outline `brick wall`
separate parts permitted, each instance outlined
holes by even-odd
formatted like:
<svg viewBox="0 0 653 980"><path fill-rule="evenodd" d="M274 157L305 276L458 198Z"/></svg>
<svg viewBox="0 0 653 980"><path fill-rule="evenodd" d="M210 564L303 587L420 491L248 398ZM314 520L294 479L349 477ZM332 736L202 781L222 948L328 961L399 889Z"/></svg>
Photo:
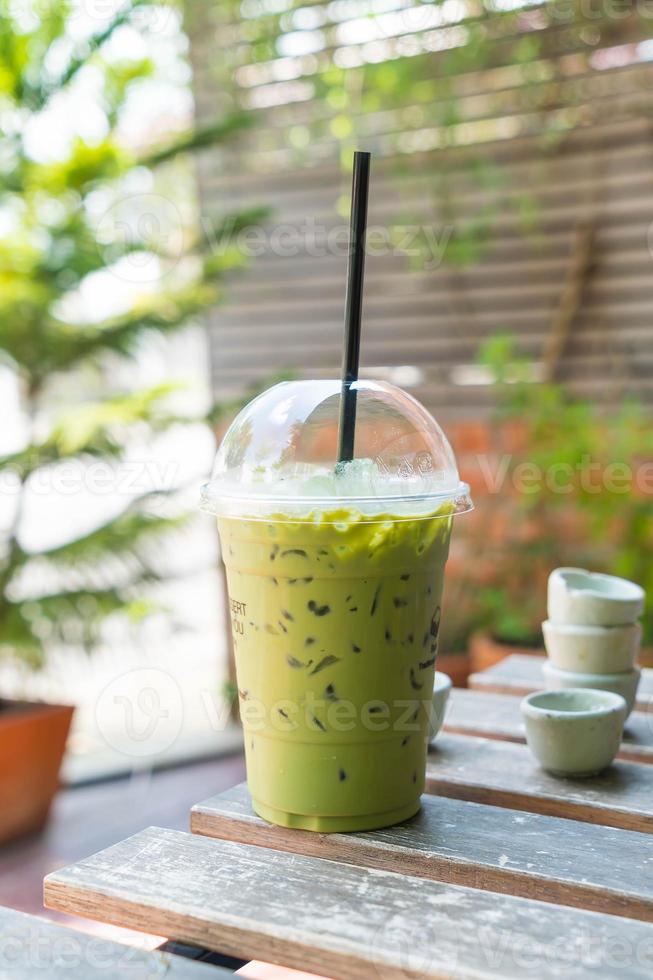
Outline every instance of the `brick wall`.
<svg viewBox="0 0 653 980"><path fill-rule="evenodd" d="M507 589L513 603L525 610L532 619L535 629L546 614L546 584L549 571L554 567L574 560L574 548L581 555L585 536L582 519L573 504L551 507L544 499L532 511L524 506L524 501L512 478L512 465L527 458L528 426L518 420L503 421L475 420L456 422L446 428L457 458L461 478L469 483L475 510L457 518L450 554L445 595L445 623L443 629L443 648L459 649L471 627L478 625L479 611L482 605L480 591L486 587Z"/></svg>

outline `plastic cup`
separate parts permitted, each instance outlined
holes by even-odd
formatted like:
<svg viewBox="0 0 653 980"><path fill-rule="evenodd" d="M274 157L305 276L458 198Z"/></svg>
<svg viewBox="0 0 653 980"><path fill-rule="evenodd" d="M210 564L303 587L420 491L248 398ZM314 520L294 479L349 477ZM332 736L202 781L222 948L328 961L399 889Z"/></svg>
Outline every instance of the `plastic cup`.
<svg viewBox="0 0 653 980"><path fill-rule="evenodd" d="M341 382L291 382L275 386L244 409L227 432L217 456L212 479L204 493L204 507L217 515L228 582L241 716L244 728L248 781L254 808L260 816L280 825L324 832L364 830L399 822L417 813L423 791L444 572L454 515L470 507L467 487L460 483L451 448L436 422L415 400L390 384L357 382L356 459L344 465L334 463Z"/></svg>

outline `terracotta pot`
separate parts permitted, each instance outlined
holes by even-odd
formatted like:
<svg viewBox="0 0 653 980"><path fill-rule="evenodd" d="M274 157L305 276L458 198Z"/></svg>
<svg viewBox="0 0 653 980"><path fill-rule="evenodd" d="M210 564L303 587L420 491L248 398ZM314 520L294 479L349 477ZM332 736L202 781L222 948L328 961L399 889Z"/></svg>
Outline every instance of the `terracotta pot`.
<svg viewBox="0 0 653 980"><path fill-rule="evenodd" d="M503 643L494 639L490 634L483 631L479 631L472 634L469 641L470 672L474 673L482 671L495 665L510 655L523 654L541 656L545 654L544 649L527 647Z"/></svg>
<svg viewBox="0 0 653 980"><path fill-rule="evenodd" d="M653 668L653 647L644 647L639 652L637 659L637 663L642 667Z"/></svg>
<svg viewBox="0 0 653 980"><path fill-rule="evenodd" d="M74 708L69 706L2 700L0 704L0 829L0 844L41 829L46 822L50 806L59 784L59 773Z"/></svg>
<svg viewBox="0 0 653 980"><path fill-rule="evenodd" d="M452 653L452 654L437 655L436 670L447 674L452 680L453 686L458 687L466 687L468 677L470 673L470 663L468 653Z"/></svg>

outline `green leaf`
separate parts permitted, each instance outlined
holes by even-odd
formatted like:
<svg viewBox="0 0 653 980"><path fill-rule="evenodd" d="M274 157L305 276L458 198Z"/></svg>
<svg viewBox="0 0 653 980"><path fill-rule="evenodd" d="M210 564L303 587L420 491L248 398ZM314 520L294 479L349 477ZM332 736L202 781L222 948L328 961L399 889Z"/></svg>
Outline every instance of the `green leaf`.
<svg viewBox="0 0 653 980"><path fill-rule="evenodd" d="M180 384L166 383L151 388L108 398L100 402L86 403L64 411L59 414L51 432L48 442L56 447L60 458L89 452L89 448L118 445L124 441L124 435L129 432L136 423L145 422L151 429L166 429L180 418L166 409L165 405L170 395L181 388Z"/></svg>
<svg viewBox="0 0 653 980"><path fill-rule="evenodd" d="M44 320L37 320L37 315L43 311L26 297L22 305L15 298L0 331L0 350L31 377L38 388L50 374L71 370L87 360L96 362L108 353L132 357L146 333L170 334L184 327L190 317L202 311L218 299L219 294L214 286L204 281L177 290L143 297L142 301L126 314L102 322L85 325L64 322L52 316ZM31 333L25 326L32 324Z"/></svg>
<svg viewBox="0 0 653 980"><path fill-rule="evenodd" d="M73 51L64 70L57 76L51 79L43 71L39 72L39 82L24 96L33 110L41 110L50 98L67 86L94 57L111 38L121 26L131 21L135 12L143 7L154 4L158 0L124 0L111 20L102 29L80 43ZM60 8L59 19L56 23L56 29L50 32L49 42L56 40L64 31L68 4L51 4Z"/></svg>
<svg viewBox="0 0 653 980"><path fill-rule="evenodd" d="M144 561L141 549L153 542L160 541L163 535L183 529L187 526L192 515L184 513L173 517L143 512L144 498L139 498L138 503L86 535L39 553L38 560L43 561L55 568L75 567L78 571L80 566L90 567L103 562L108 558L126 558L128 562L136 556L144 571L151 571ZM150 500L156 495L147 495L146 499Z"/></svg>
<svg viewBox="0 0 653 980"><path fill-rule="evenodd" d="M145 58L110 62L102 61L101 67L104 78L104 105L111 127L115 126L119 120L119 114L131 86L135 83L153 76L155 69L154 63L150 57Z"/></svg>
<svg viewBox="0 0 653 980"><path fill-rule="evenodd" d="M185 424L193 420L169 410L166 405L170 395L180 390L181 386L170 383L156 386L152 388L107 398L102 401L82 403L76 407L60 411L45 438L13 453L0 457L0 469L7 475L13 471L18 481L23 482L39 468L75 458L83 462L98 459L118 459L124 454L136 426L145 427L151 432L163 431L174 425Z"/></svg>
<svg viewBox="0 0 653 980"><path fill-rule="evenodd" d="M114 180L124 174L133 162L130 155L109 138L91 146L80 138L76 138L67 158L60 162L45 164L31 164L25 171L25 192L30 193L37 191L49 193L54 196L61 195L74 191L85 193L91 188L106 180Z"/></svg>
<svg viewBox="0 0 653 980"><path fill-rule="evenodd" d="M188 131L172 143L157 150L141 158L139 164L149 167L154 167L170 160L180 154L216 145L231 139L239 132L252 127L255 121L254 115L238 112L200 128Z"/></svg>

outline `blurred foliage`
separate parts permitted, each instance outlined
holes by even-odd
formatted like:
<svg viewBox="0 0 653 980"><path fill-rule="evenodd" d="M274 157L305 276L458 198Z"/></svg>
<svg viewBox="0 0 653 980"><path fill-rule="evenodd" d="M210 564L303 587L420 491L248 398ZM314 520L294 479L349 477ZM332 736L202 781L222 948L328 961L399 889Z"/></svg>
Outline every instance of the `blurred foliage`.
<svg viewBox="0 0 653 980"><path fill-rule="evenodd" d="M510 455L503 491L498 495L499 507L512 489L510 505L518 509L513 515L509 547L498 545L491 579L479 587L478 600L485 614L485 623L498 638L522 644L536 636L544 610L546 578L553 567L562 565L587 567L632 579L647 591L647 605L643 621L645 644L653 644L653 569L649 557L653 543L653 514L650 495L653 487L653 436L649 412L631 398L616 404L607 413L601 405L572 395L563 383L533 383L533 363L516 356L513 339L500 334L483 345L481 360L491 371L500 393L500 421L519 424L521 449Z"/></svg>
<svg viewBox="0 0 653 980"><path fill-rule="evenodd" d="M20 3L0 0L0 362L17 378L28 429L23 447L0 458L0 471L13 511L0 536L0 652L39 667L50 644L61 642L92 648L102 637L104 624L115 615L137 625L157 608L146 587L169 576L161 561L161 543L166 538L182 547L189 516L176 500L179 487L156 487L139 495L127 494L124 508L97 528L54 547L34 553L22 545L21 529L26 493L32 484L56 474L58 466L102 464L114 475L135 444L142 445L169 428L199 421L174 411L176 385L158 385L142 392L124 388L119 367L138 353L147 334L171 335L185 327L190 319L220 299L224 274L242 261L232 249L221 247L223 229L235 230L263 217L264 210L215 217L197 233L183 227L166 228L166 202L181 224L180 200L162 201L162 213L139 215L139 195L130 195L130 178L156 166L158 178L173 177L181 154L230 141L252 119L239 112L227 113L202 130L177 134L138 153L120 139L120 128L132 90L156 71L150 57L116 60L109 52L110 42L126 24L140 33L147 48L147 22L135 16L151 6L147 0L130 0L114 6L115 11L97 32L81 37L75 4L60 0ZM95 111L101 114L100 138L73 138L65 155L35 157L30 136L49 110L84 73L97 93ZM121 313L103 318L75 314L80 294L92 292L93 275L115 272L117 265L134 254L148 257L172 274L159 277L156 288L136 289ZM205 421L221 417L227 406L212 406ZM103 202L110 221L98 216L98 201Z"/></svg>
<svg viewBox="0 0 653 980"><path fill-rule="evenodd" d="M302 89L283 106L271 91L270 116L252 144L252 153L275 150L291 156L295 166L320 162L339 152L344 174L349 175L354 148L372 149L379 157L392 157L416 179L424 176L422 153L463 147L472 185L489 193L472 211L460 207L460 156L441 153L420 185L436 207L439 223L452 229L441 259L454 269L478 263L489 245L495 221L512 210L526 236L536 231L540 207L537 194L511 186L501 166L483 154L483 144L509 137L534 136L539 140L543 165L571 130L601 118L605 111L602 99L588 99L587 80L593 69L592 57L601 49L635 44L650 37L650 18L639 3L625 0L617 14L609 6L554 0L545 3L430 0L366 0L338 3L287 0L212 0L211 5L186 3L186 17L199 53L234 111L249 111L254 86ZM203 36L208 34L219 47L220 57L211 58ZM424 214L407 211L399 221L420 223ZM413 257L412 264L426 265L427 255ZM343 194L342 215L349 203ZM233 86L233 76L244 80Z"/></svg>
<svg viewBox="0 0 653 980"><path fill-rule="evenodd" d="M479 626L490 633L493 639L503 644L523 649L536 649L542 647L542 637L540 625L544 618L543 609L545 602L545 594L542 590L542 580L538 584L523 576L520 581L515 581L515 576L511 576L512 580L506 584L496 585L484 584L476 594L476 619ZM503 572L502 583L509 564L512 569L516 565L520 576L524 574L524 566L520 562L520 556L511 551L505 562L495 566Z"/></svg>
<svg viewBox="0 0 653 980"><path fill-rule="evenodd" d="M442 618L439 636L439 650L441 654L467 654L469 645L469 639L472 633L484 625L484 615L477 601L477 588L473 569L469 562L465 562L453 572L449 572L445 577L442 605L445 614Z"/></svg>

